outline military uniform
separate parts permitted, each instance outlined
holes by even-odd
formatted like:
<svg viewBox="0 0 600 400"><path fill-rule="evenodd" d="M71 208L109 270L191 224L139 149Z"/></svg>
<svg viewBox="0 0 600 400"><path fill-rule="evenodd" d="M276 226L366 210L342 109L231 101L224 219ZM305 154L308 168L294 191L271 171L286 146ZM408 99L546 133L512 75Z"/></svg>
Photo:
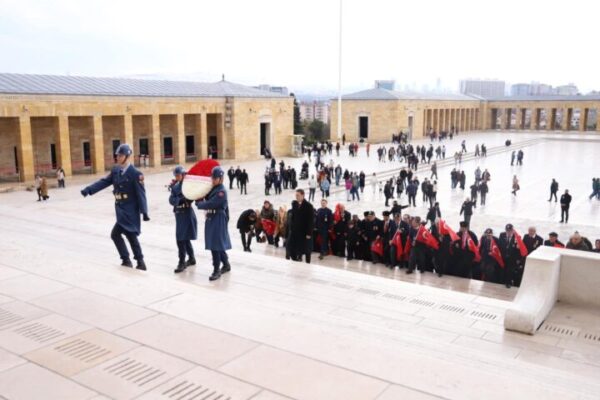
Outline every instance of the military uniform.
<svg viewBox="0 0 600 400"><path fill-rule="evenodd" d="M169 202L173 207L176 223L176 240L178 249L179 263L175 272L182 272L187 266L196 265L193 247L191 241L197 239L197 219L193 208L191 207L192 201L185 198L182 192L182 182L177 182L172 185L169 198ZM184 260L187 253L188 261Z"/></svg>
<svg viewBox="0 0 600 400"><path fill-rule="evenodd" d="M128 239L139 269L146 270L142 250L137 237L141 232L141 215L145 216L143 220L148 220L148 209L144 184L144 175L132 165L129 164L123 168L115 165L107 176L88 186L81 191L83 196L92 195L112 185L115 202L116 222L111 233L111 237L125 266L132 267L128 250L122 235Z"/></svg>
<svg viewBox="0 0 600 400"><path fill-rule="evenodd" d="M206 210L206 217L204 235L206 249L211 251L214 271L211 280L218 279L221 274L230 271L230 266L226 250L232 249L227 226L229 218L229 213L227 195L224 185L221 183L213 187L205 199L196 201L197 209ZM218 167L220 178L223 176L223 171L218 166L213 169L213 179L215 176L215 171Z"/></svg>

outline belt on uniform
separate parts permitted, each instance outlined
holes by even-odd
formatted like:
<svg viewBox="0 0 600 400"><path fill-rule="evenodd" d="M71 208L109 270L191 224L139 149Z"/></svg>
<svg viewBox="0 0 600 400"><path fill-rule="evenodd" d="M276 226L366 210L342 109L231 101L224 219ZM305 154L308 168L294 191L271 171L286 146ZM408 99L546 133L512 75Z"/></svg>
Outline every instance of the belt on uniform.
<svg viewBox="0 0 600 400"><path fill-rule="evenodd" d="M189 203L186 203L182 204L175 206L176 209L183 209L190 208L190 204Z"/></svg>
<svg viewBox="0 0 600 400"><path fill-rule="evenodd" d="M219 211L215 209L207 209L206 212L208 214L215 214Z"/></svg>
<svg viewBox="0 0 600 400"><path fill-rule="evenodd" d="M115 200L120 201L127 200L128 198L128 194L126 193L114 193Z"/></svg>

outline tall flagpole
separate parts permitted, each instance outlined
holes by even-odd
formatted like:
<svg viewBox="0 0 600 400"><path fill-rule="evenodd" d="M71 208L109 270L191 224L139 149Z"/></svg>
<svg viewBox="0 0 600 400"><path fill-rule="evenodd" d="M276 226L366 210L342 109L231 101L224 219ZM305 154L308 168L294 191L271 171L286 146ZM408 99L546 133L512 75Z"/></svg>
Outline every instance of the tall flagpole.
<svg viewBox="0 0 600 400"><path fill-rule="evenodd" d="M338 89L337 128L337 136L338 142L342 137L342 4L343 0L339 0L339 51L338 58L339 56L338 73Z"/></svg>

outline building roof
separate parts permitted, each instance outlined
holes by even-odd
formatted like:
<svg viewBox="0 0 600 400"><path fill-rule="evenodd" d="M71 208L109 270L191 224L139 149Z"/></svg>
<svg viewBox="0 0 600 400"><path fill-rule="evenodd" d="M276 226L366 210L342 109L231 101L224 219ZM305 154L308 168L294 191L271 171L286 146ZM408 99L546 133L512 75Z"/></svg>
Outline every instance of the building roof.
<svg viewBox="0 0 600 400"><path fill-rule="evenodd" d="M223 80L215 83L157 80L149 80L125 78L105 78L74 76L40 75L0 73L0 94L61 95L110 96L157 97L235 97L258 98L272 98L289 97L281 94L257 89Z"/></svg>
<svg viewBox="0 0 600 400"><path fill-rule="evenodd" d="M485 98L486 101L496 101L494 102L503 101L511 102L520 101L586 101L600 101L600 95L516 95L514 96L490 97Z"/></svg>
<svg viewBox="0 0 600 400"><path fill-rule="evenodd" d="M447 100L470 101L477 101L481 98L470 95L447 93L430 93L408 92L403 92L381 88L373 88L354 93L343 95L341 100L437 100L442 101Z"/></svg>

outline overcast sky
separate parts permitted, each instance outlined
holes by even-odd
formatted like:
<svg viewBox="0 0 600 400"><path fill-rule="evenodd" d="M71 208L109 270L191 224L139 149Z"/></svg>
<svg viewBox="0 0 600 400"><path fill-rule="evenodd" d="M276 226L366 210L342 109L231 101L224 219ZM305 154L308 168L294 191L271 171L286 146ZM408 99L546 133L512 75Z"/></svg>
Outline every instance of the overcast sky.
<svg viewBox="0 0 600 400"><path fill-rule="evenodd" d="M0 0L0 72L86 75L93 76L162 75L172 77L191 77L208 81L218 80L224 72L227 80L248 84L268 83L287 86L293 90L316 91L337 90L338 0L305 0L299 1L269 0L170 1L90 0ZM554 1L506 0L500 2L460 0L422 0L409 2L388 0L344 0L343 91L371 87L375 79L396 79L402 89L405 84L433 88L439 78L442 87L456 90L460 78L497 78L511 83L537 81L556 85L573 82L584 92L600 88L600 57L598 19L600 3L587 0Z"/></svg>

